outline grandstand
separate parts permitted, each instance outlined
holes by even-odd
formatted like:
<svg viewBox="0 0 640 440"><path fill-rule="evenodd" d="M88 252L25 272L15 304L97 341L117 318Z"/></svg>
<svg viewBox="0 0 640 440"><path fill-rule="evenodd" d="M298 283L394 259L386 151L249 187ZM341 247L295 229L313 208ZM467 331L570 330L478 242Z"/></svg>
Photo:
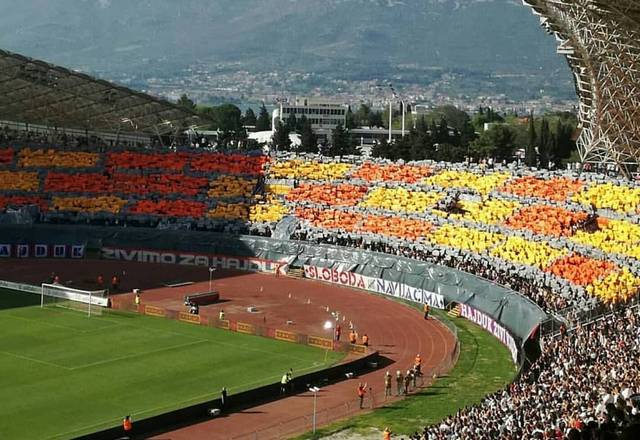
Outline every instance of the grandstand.
<svg viewBox="0 0 640 440"><path fill-rule="evenodd" d="M0 121L18 123L29 131L34 125L43 127L57 127L61 130L86 134L101 131L107 133L146 135L147 139L152 138L162 139L165 135L178 136L186 129L197 124L198 118L194 113L169 102L61 67L0 49Z"/></svg>

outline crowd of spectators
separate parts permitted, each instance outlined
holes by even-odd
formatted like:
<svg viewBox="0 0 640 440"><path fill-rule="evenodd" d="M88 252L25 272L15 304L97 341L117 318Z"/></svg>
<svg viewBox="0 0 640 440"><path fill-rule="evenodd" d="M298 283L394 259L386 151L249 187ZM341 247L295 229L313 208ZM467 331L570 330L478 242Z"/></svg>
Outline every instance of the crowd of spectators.
<svg viewBox="0 0 640 440"><path fill-rule="evenodd" d="M414 440L457 440L469 439L480 440L563 439L576 440L635 439L640 438L640 323L640 308L627 308L594 321L560 333L548 339L542 338L543 352L539 359L516 381L504 389L486 397L478 404L461 410L437 424L425 427L423 431L409 437Z"/></svg>

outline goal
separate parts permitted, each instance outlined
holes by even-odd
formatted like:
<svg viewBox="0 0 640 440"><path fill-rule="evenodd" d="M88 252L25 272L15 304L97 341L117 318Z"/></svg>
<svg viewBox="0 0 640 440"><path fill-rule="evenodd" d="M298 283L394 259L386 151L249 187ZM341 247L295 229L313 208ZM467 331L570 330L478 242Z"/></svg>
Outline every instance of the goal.
<svg viewBox="0 0 640 440"><path fill-rule="evenodd" d="M57 284L51 284L43 283L41 286L41 308L48 307L60 307L80 311L86 313L89 317L93 314L101 314L103 308L108 306L108 294L106 290L93 291L89 291L71 288Z"/></svg>

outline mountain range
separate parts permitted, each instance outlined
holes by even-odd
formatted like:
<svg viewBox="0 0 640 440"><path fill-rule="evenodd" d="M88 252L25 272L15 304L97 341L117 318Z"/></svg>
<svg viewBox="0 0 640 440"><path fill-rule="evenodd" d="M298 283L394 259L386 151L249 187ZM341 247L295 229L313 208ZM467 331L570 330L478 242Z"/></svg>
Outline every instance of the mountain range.
<svg viewBox="0 0 640 440"><path fill-rule="evenodd" d="M9 50L89 72L110 75L114 73L159 75L174 72L201 63L235 63L236 67L251 72L281 70L322 73L353 78L366 78L404 69L431 70L449 70L472 76L520 76L531 82L527 87L551 87L560 95L573 94L569 70L563 58L555 53L555 41L541 29L535 16L517 0L30 0L12 1L2 0L0 4L0 48Z"/></svg>

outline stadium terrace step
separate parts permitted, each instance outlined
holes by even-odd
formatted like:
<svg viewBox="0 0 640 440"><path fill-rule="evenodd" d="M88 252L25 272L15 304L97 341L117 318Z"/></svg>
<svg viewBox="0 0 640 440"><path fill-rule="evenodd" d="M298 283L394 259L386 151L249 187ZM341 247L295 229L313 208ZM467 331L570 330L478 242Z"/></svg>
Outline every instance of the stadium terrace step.
<svg viewBox="0 0 640 440"><path fill-rule="evenodd" d="M287 276L294 278L304 278L304 272L303 268L295 267L291 268L289 268L287 272Z"/></svg>
<svg viewBox="0 0 640 440"><path fill-rule="evenodd" d="M457 318L460 316L461 312L461 305L458 303L457 302L456 306L447 312L447 315L452 318Z"/></svg>

